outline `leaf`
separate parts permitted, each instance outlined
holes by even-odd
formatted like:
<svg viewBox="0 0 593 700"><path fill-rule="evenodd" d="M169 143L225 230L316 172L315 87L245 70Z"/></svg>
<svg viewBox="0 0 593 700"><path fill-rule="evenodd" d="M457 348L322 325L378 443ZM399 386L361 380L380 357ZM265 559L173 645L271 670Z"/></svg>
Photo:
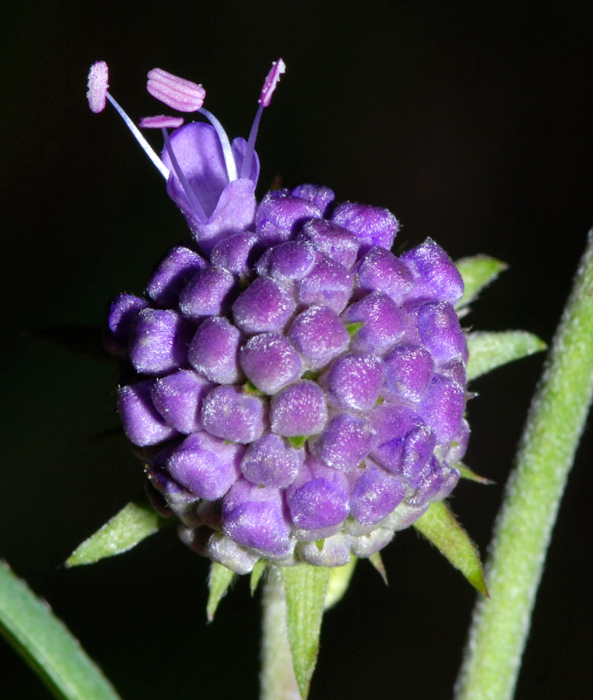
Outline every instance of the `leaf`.
<svg viewBox="0 0 593 700"><path fill-rule="evenodd" d="M465 288L463 296L456 304L457 309L465 307L475 300L481 291L483 289L498 277L498 275L508 267L505 263L496 259L483 255L469 257L458 260L455 264L462 276Z"/></svg>
<svg viewBox="0 0 593 700"><path fill-rule="evenodd" d="M481 476L462 463L458 462L453 466L460 471L461 478L476 482L485 485L491 485L496 482Z"/></svg>
<svg viewBox="0 0 593 700"><path fill-rule="evenodd" d="M314 566L307 564L283 567L281 573L286 596L287 614L287 627L289 643L291 649L296 680L303 700L307 698L310 682L316 663L319 646L320 629L330 573L330 568Z"/></svg>
<svg viewBox="0 0 593 700"><path fill-rule="evenodd" d="M488 596L488 592L485 584L482 565L477 549L465 531L459 524L444 501L432 503L424 515L413 524L416 529L433 544L454 567L461 571L470 584L483 594Z"/></svg>
<svg viewBox="0 0 593 700"><path fill-rule="evenodd" d="M65 700L121 700L119 695L62 622L53 614L46 603L35 596L28 586L11 571L7 564L0 562L0 630L9 643L41 679L55 697Z"/></svg>
<svg viewBox="0 0 593 700"><path fill-rule="evenodd" d="M337 604L345 594L348 588L356 566L357 558L352 556L349 563L343 566L331 568L330 573L324 606L325 611Z"/></svg>
<svg viewBox="0 0 593 700"><path fill-rule="evenodd" d="M219 603L226 593L235 576L235 573L218 562L213 562L211 566L209 580L209 595L206 609L208 622L212 622L214 618Z"/></svg>
<svg viewBox="0 0 593 700"><path fill-rule="evenodd" d="M255 564L251 573L250 582L250 591L252 596L254 595L257 589L260 580L268 565L268 559L260 558Z"/></svg>
<svg viewBox="0 0 593 700"><path fill-rule="evenodd" d="M476 378L498 367L518 359L528 356L546 349L546 344L535 335L524 331L507 331L505 332L476 332L467 334L467 340L469 351L469 360L467 366L467 377L468 381Z"/></svg>
<svg viewBox="0 0 593 700"><path fill-rule="evenodd" d="M106 350L103 343L103 332L101 326L65 325L57 325L51 327L36 329L29 332L30 336L74 353L102 361L113 362L114 358Z"/></svg>
<svg viewBox="0 0 593 700"><path fill-rule="evenodd" d="M380 552L376 552L367 558L371 564L379 574L383 580L384 583L387 587L388 583L388 580L386 571Z"/></svg>
<svg viewBox="0 0 593 700"><path fill-rule="evenodd" d="M131 549L144 539L156 532L167 523L167 519L157 513L149 504L141 502L130 502L112 518L90 537L80 544L65 563L66 567L90 564L105 558L120 554Z"/></svg>

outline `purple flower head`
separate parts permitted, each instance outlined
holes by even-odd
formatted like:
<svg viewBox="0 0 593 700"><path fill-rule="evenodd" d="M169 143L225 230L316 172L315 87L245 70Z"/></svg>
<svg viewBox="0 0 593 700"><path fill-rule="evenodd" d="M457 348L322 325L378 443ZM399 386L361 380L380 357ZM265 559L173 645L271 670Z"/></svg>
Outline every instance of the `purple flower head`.
<svg viewBox="0 0 593 700"><path fill-rule="evenodd" d="M119 294L109 308L104 341L122 366L118 408L128 438L144 456L154 507L180 520L179 537L195 551L239 573L248 573L261 557L287 566L304 561L320 566L343 566L354 556L370 557L425 512L431 501L445 499L460 478L456 465L466 451L470 430L465 420L467 344L453 305L464 291L459 273L444 251L430 239L399 257L390 251L400 224L388 210L352 202L336 203L330 188L309 184L267 192L258 202L255 196L259 167L255 146L259 122L286 67L281 60L274 63L261 92L249 138L230 141L217 119L204 108L205 88L156 68L148 73L148 93L182 115L143 118L142 127L162 130L165 146L160 159L108 91L108 66L98 62L90 72L88 94L91 109L99 113L109 101L126 122L165 179L167 191L184 215L193 237L166 254L150 276L145 295ZM207 120L179 125L194 112Z"/></svg>

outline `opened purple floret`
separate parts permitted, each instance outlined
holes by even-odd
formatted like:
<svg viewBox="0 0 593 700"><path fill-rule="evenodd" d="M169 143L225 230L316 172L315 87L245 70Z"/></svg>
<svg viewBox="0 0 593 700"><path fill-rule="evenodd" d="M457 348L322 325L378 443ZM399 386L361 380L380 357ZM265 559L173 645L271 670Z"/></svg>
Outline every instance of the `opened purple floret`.
<svg viewBox="0 0 593 700"><path fill-rule="evenodd" d="M260 557L285 566L303 561L320 566L342 566L355 557L369 557L420 517L432 502L447 498L461 476L456 465L465 452L470 431L465 420L467 344L453 306L463 295L462 277L446 253L431 239L397 257L390 251L399 227L396 218L386 209L350 202L336 203L330 188L308 184L268 192L259 202L254 195L260 166L254 147L260 120L285 66L280 59L267 77L250 137L230 142L219 122L203 106L204 88L158 69L149 72L149 92L174 110L199 113L208 120L180 126L180 116L147 117L140 125L162 130L166 146L160 159L107 91L107 65L96 63L89 78L89 100L93 111L101 111L107 99L121 113L167 182L167 191L187 220L193 239L167 253L149 279L144 298L122 293L110 304L105 343L123 366L118 408L128 438L139 448L146 466L151 500L160 512L178 517L181 539L193 549L239 573L249 572Z"/></svg>

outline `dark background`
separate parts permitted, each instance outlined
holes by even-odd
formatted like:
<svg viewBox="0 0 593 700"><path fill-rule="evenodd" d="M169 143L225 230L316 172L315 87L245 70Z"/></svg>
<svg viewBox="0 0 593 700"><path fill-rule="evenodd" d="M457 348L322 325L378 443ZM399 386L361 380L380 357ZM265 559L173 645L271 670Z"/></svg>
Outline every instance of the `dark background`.
<svg viewBox="0 0 593 700"><path fill-rule="evenodd" d="M64 570L62 563L75 546L142 490L142 473L123 439L93 441L90 437L117 424L114 408L115 369L31 339L26 332L56 324L101 324L106 301L120 291L140 293L155 260L186 234L183 220L165 194L162 181L113 112L91 115L84 98L87 69L98 58L110 62L112 92L135 119L159 110L143 89L147 70L158 66L205 84L208 104L232 136L248 134L262 80L274 59L281 55L289 66L260 130L261 192L279 175L288 186L308 181L332 186L339 200L352 199L389 208L403 221L400 244L415 245L431 235L455 258L483 252L509 262L510 269L482 298L467 321L479 329L524 328L551 340L592 220L593 124L589 102L593 78L593 4L587 0L556 2L342 2L44 3L5 3L0 28L2 123L2 369L2 465L0 469L0 555L51 604L105 670L125 699L257 698L258 602L250 599L245 580L224 600L214 624L205 625L207 563L178 543L172 533L152 537L130 553L81 570ZM383 555L391 584L386 589L368 563L361 563L347 597L324 621L322 648L310 698L393 698L450 698L475 595L467 582L411 530L400 534ZM584 437L566 493L539 596L517 698L585 698L592 679L591 434ZM471 402L472 441L466 462L497 483L489 488L463 482L456 491L451 504L484 553L543 357L538 355L475 382L480 397ZM1 641L2 698L48 698L45 689Z"/></svg>

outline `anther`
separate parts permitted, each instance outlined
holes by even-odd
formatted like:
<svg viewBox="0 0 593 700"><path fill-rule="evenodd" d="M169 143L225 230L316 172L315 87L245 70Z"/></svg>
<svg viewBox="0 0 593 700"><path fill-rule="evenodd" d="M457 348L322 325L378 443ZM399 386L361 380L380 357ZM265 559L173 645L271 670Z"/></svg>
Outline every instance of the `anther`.
<svg viewBox="0 0 593 700"><path fill-rule="evenodd" d="M247 146L241 169L240 177L245 178L249 177L257 135L262 114L264 109L269 106L273 94L282 74L286 71L286 65L280 57L277 61L273 62L272 67L265 80L258 102L259 106L251 128Z"/></svg>
<svg viewBox="0 0 593 700"><path fill-rule="evenodd" d="M89 72L87 85L88 89L87 93L87 97L91 111L95 113L99 113L105 109L107 96L108 82L109 77L107 64L103 61L97 61L92 66Z"/></svg>
<svg viewBox="0 0 593 700"><path fill-rule="evenodd" d="M193 112L197 111L202 107L206 93L205 89L200 85L188 80L178 77L159 68L156 68L148 72L147 90L154 97L167 105L173 109L183 112Z"/></svg>
<svg viewBox="0 0 593 700"><path fill-rule="evenodd" d="M282 74L284 74L286 70L286 66L283 60L280 57L277 61L273 62L272 67L265 80L259 99L259 103L264 108L269 106L273 94Z"/></svg>
<svg viewBox="0 0 593 700"><path fill-rule="evenodd" d="M184 122L184 117L179 117L163 115L155 116L145 117L141 119L139 124L141 128L151 128L158 129L167 128L175 129L181 127Z"/></svg>

